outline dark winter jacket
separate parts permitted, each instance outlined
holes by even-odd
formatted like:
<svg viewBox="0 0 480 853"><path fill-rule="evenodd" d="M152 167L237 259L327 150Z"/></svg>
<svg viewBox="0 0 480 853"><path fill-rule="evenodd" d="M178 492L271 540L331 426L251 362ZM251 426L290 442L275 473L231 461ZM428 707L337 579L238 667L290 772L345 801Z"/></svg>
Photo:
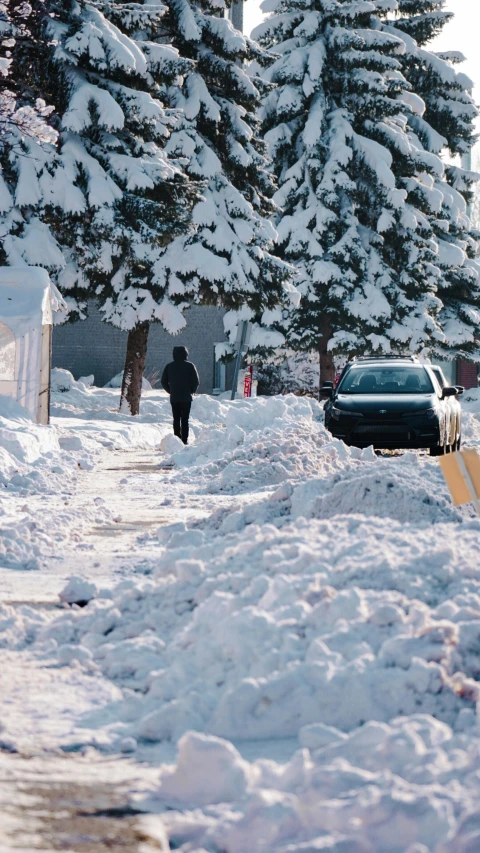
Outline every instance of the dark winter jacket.
<svg viewBox="0 0 480 853"><path fill-rule="evenodd" d="M197 370L194 364L188 361L188 350L183 346L178 346L173 348L173 357L174 361L166 365L162 375L161 383L165 391L170 394L170 398L171 402L191 402L199 384L199 378Z"/></svg>

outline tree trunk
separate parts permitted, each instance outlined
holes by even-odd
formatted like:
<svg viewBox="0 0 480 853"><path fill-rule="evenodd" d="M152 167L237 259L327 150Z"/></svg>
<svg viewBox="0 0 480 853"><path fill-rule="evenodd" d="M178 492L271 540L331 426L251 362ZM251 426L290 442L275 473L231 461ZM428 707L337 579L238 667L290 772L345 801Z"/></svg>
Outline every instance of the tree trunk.
<svg viewBox="0 0 480 853"><path fill-rule="evenodd" d="M120 411L126 414L139 415L143 376L146 358L149 327L149 322L141 322L129 331L120 402Z"/></svg>
<svg viewBox="0 0 480 853"><path fill-rule="evenodd" d="M328 317L324 316L321 321L320 328L319 356L320 364L320 388L327 381L335 381L335 371L333 355L328 349L328 344L332 337L333 333Z"/></svg>

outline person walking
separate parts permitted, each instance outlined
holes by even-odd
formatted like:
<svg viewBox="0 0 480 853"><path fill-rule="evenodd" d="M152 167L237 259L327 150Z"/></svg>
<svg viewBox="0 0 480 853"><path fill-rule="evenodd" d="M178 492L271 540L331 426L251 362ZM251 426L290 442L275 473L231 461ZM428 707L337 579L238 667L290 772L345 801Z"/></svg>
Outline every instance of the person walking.
<svg viewBox="0 0 480 853"><path fill-rule="evenodd" d="M173 417L173 433L182 440L185 446L188 442L189 428L189 418L193 396L199 385L199 376L195 365L188 360L188 349L183 346L175 346L173 350L173 361L166 365L162 374L161 383L165 391L170 394L170 399Z"/></svg>

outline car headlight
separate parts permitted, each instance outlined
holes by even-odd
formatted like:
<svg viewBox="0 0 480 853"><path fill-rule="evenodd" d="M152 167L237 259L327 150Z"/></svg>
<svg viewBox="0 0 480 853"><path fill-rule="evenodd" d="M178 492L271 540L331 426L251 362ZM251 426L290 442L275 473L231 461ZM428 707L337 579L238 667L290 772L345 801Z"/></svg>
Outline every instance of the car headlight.
<svg viewBox="0 0 480 853"><path fill-rule="evenodd" d="M429 408L427 409L418 411L414 413L415 415L420 416L425 416L429 419L433 419L439 415L437 408ZM409 417L408 413L405 417Z"/></svg>
<svg viewBox="0 0 480 853"><path fill-rule="evenodd" d="M333 406L331 410L331 417L337 421L341 416L348 416L356 418L364 418L363 414L358 413L340 409L334 406Z"/></svg>

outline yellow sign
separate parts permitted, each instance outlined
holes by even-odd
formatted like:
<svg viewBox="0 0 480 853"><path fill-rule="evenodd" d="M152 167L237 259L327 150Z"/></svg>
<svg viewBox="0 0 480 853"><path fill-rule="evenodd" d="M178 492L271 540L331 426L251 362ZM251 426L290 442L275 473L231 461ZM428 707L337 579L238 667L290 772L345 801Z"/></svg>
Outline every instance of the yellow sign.
<svg viewBox="0 0 480 853"><path fill-rule="evenodd" d="M440 464L454 503L457 506L472 502L480 516L480 457L475 449L445 455L440 458Z"/></svg>

